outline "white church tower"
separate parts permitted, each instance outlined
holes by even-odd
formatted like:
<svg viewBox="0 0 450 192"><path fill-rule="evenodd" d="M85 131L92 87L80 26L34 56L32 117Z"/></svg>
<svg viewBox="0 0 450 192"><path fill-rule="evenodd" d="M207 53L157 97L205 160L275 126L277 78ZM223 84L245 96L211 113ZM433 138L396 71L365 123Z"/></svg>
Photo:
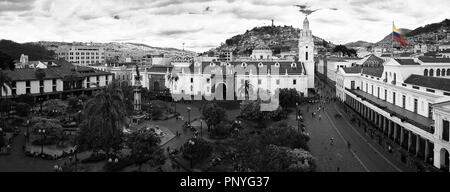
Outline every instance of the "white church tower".
<svg viewBox="0 0 450 192"><path fill-rule="evenodd" d="M314 88L314 74L315 70L314 59L314 40L312 35L312 31L309 28L309 22L307 17L305 17L305 19L303 23L303 28L300 32L299 39L299 62L303 62L306 69L306 73L308 77L308 88Z"/></svg>

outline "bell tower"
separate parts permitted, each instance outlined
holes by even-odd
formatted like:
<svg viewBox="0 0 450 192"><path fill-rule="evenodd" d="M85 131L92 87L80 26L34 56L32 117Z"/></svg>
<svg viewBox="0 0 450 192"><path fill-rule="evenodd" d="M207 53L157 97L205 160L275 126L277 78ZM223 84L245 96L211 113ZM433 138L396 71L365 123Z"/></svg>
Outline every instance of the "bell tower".
<svg viewBox="0 0 450 192"><path fill-rule="evenodd" d="M299 62L303 64L306 70L306 73L308 77L308 88L314 88L314 71L315 73L314 67L315 69L314 60L314 39L312 33L311 29L310 31L309 21L307 17L306 16L303 22L303 27L300 31L299 38L299 42L298 46L299 50Z"/></svg>

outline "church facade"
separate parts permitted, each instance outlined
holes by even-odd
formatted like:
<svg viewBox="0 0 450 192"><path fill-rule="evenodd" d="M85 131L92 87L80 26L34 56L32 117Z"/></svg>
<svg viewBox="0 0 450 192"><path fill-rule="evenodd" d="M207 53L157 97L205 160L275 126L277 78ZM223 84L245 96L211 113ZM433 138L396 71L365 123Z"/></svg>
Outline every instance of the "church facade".
<svg viewBox="0 0 450 192"><path fill-rule="evenodd" d="M228 100L243 99L247 97L256 99L257 95L263 100L265 100L262 95L272 97L277 93L277 89L291 88L297 90L301 95L308 96L308 89L314 88L314 42L307 17L303 23L303 28L300 33L298 59L281 59L274 57L272 51L268 46L261 44L255 47L252 54L249 58L237 58L231 61L204 61L196 59L182 58L175 59L170 66L165 68L165 79L159 83L169 89L173 95L183 95L185 99L195 99L210 98L214 97L217 100Z"/></svg>

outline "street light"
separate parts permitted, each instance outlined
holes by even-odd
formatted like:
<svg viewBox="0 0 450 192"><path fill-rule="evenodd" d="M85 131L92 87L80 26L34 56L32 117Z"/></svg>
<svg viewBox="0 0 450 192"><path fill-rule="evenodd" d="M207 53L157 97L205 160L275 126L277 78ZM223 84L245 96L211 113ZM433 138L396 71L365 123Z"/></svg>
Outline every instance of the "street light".
<svg viewBox="0 0 450 192"><path fill-rule="evenodd" d="M187 107L188 114L188 118L189 126L191 125L190 116L191 107Z"/></svg>
<svg viewBox="0 0 450 192"><path fill-rule="evenodd" d="M44 141L45 131L46 133L45 129L39 129L38 131L41 136L41 156L43 153Z"/></svg>
<svg viewBox="0 0 450 192"><path fill-rule="evenodd" d="M202 132L202 126L203 128L202 124L203 126L203 121L204 120L200 119L201 127L200 125L201 133L201 137L203 137Z"/></svg>
<svg viewBox="0 0 450 192"><path fill-rule="evenodd" d="M30 122L31 121L27 120L27 131L26 142L29 143L29 133L30 135L29 130L29 126Z"/></svg>

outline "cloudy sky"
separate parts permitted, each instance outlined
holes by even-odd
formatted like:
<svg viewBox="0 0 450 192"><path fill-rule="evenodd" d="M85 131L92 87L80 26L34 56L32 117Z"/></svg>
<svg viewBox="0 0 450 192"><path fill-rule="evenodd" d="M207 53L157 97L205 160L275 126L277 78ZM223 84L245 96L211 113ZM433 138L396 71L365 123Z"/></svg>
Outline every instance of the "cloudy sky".
<svg viewBox="0 0 450 192"><path fill-rule="evenodd" d="M313 34L339 44L360 40L374 42L378 41L391 32L393 19L398 28L408 28L412 29L433 22L439 22L450 17L450 0L311 0L307 1L291 0L0 0L0 39L8 39L20 42L41 41L59 41L108 42L112 41L144 43L152 46L181 48L184 42L186 49L201 52L217 46L228 38L241 33L256 26L271 25L271 19L275 19L275 25L289 25L300 27L303 17L293 5L307 3L314 9L321 9L309 17ZM339 10L330 10L335 7Z"/></svg>

